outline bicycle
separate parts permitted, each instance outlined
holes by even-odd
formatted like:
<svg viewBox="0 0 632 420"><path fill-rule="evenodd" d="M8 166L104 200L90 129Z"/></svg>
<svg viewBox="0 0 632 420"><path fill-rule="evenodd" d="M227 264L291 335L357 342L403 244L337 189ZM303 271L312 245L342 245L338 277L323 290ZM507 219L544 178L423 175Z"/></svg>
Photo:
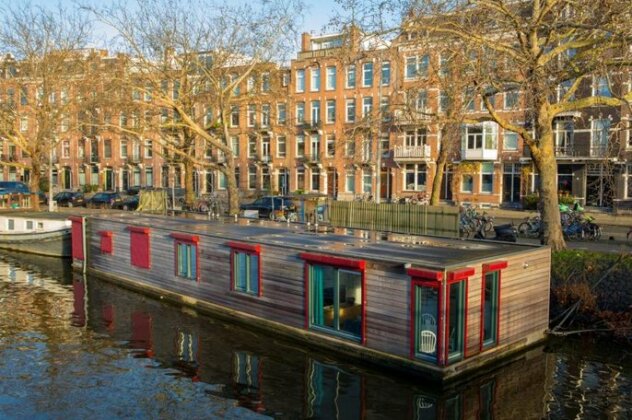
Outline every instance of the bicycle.
<svg viewBox="0 0 632 420"><path fill-rule="evenodd" d="M542 221L539 214L532 217L528 217L523 222L518 225L518 232L519 236L527 238L531 237L535 238L539 237L542 227Z"/></svg>

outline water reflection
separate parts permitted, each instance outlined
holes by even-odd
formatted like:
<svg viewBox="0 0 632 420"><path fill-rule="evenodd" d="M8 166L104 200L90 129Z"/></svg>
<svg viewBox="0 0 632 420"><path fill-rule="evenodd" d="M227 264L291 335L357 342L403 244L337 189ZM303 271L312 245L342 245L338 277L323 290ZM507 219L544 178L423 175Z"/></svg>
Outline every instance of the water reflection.
<svg viewBox="0 0 632 420"><path fill-rule="evenodd" d="M95 411L126 417L245 417L263 414L277 418L352 419L361 418L459 419L620 417L632 408L632 377L628 355L618 350L619 358L612 361L612 349L605 355L590 349L590 357L576 353L578 346L533 349L500 369L441 389L422 380L358 367L332 355L313 351L270 336L129 291L97 279L84 280L78 274L61 282L31 268L23 269L13 261L0 260L0 396L0 416L30 417L52 412L57 416L94 416ZM49 389L53 382L58 392Z"/></svg>

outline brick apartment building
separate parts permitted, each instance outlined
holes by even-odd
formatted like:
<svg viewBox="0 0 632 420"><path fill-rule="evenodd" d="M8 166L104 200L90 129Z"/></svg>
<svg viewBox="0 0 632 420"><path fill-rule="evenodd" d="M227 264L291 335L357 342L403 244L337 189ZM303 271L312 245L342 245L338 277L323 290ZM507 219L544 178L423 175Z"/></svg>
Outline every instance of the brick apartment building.
<svg viewBox="0 0 632 420"><path fill-rule="evenodd" d="M414 197L429 191L436 172L436 160L441 139L438 127L427 115L442 112L444 98L439 87L427 85L421 90L417 82L430 67L441 67L441 55L415 48L404 35L388 43L375 39L349 39L340 34L317 36L303 33L301 50L288 67L270 66L262 71L257 79L247 78L240 87L232 112L229 143L235 155L238 184L244 195L303 192L324 194L344 200L379 196L384 201L396 197ZM559 190L584 200L587 205L609 206L614 198L632 198L632 163L628 163L632 146L629 128L630 113L619 108L596 106L587 110L559 116L554 124ZM141 140L127 136L122 131L89 125L81 129L62 131L63 136L52 156L54 190L85 189L87 185L102 190L124 190L135 185L161 187L183 186L183 167L171 158L154 135ZM441 199L495 206L520 206L523 197L537 190L538 178L527 149L517 134L503 130L493 122L462 125L461 146L451 156L452 165L446 170L441 191ZM23 103L17 96L35 97L37 89L20 80L27 88L20 90L12 73L4 70L0 82L2 103L13 103L19 114ZM198 194L225 189L226 182L221 172L200 165L194 172L194 186ZM524 102L519 93L503 93L492 98L499 112L515 114L515 122L525 117ZM4 163L28 162L28 158L13 144L3 140L0 150ZM196 158L219 164L225 161L223 154L200 143L196 148ZM1 177L5 180L29 180L28 169L4 164ZM465 113L474 117L486 113L480 98L473 98L465 105ZM598 78L581 93L608 95L608 84ZM121 57L109 55L104 51L92 51L92 58L114 67ZM132 124L138 116L112 112L121 127ZM25 112L18 120L16 130L28 131L29 116ZM411 106L420 112L417 117L408 111ZM204 104L199 104L200 113L206 112ZM274 95L270 93L270 83L275 85ZM455 171L458 166L467 171Z"/></svg>

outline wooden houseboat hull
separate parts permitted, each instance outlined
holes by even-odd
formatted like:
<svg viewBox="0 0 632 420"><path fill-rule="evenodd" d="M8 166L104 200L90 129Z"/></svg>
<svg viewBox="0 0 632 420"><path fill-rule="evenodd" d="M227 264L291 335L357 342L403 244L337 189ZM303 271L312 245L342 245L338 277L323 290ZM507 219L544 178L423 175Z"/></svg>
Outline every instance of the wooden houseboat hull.
<svg viewBox="0 0 632 420"><path fill-rule="evenodd" d="M469 372L500 363L543 340L548 326L550 248L487 242L475 242L394 235L387 242L378 236L325 234L305 231L305 227L257 221L247 225L144 216L73 218L73 266L131 288L234 320L254 328L262 328L307 344L344 354L369 363L389 367L404 373L422 375L442 382L455 380Z"/></svg>

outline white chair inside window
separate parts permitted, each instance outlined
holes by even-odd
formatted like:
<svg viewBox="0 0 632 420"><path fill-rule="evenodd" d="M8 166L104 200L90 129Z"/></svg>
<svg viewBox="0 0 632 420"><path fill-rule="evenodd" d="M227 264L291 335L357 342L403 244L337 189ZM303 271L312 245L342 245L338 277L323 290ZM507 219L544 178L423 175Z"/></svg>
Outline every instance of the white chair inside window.
<svg viewBox="0 0 632 420"><path fill-rule="evenodd" d="M435 317L431 314L427 313L423 313L421 316L421 330L428 330L432 331L436 333L436 321Z"/></svg>
<svg viewBox="0 0 632 420"><path fill-rule="evenodd" d="M431 354L435 353L436 347L437 338L435 333L429 330L422 330L420 333L420 350L422 353Z"/></svg>

